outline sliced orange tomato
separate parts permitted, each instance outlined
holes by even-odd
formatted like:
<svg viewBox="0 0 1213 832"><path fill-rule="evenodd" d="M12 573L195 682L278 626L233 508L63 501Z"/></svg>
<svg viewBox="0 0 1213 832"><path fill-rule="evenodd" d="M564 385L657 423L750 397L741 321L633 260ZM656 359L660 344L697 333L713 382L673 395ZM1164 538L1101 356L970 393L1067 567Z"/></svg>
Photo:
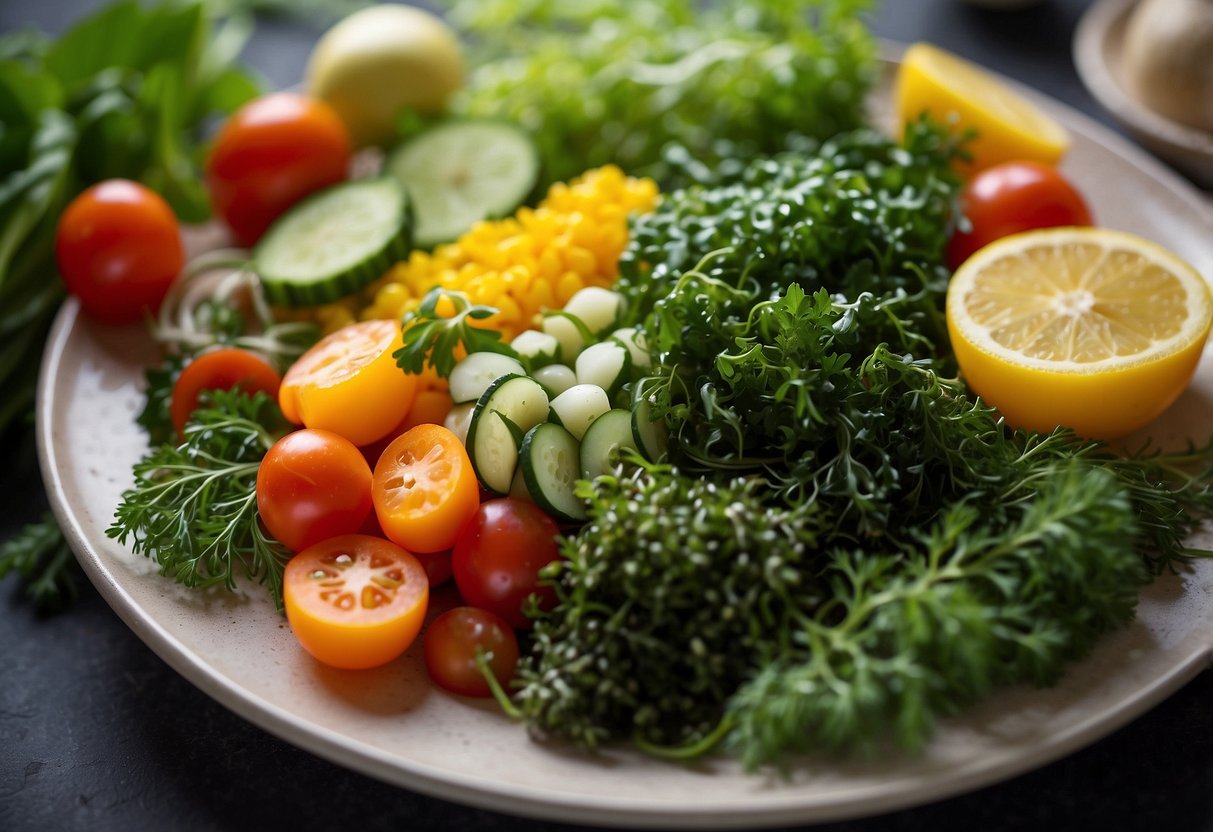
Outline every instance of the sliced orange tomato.
<svg viewBox="0 0 1213 832"><path fill-rule="evenodd" d="M359 446L366 445L387 435L402 422L412 406L418 387L418 377L402 372L392 354L402 346L400 326L396 321L374 320L351 324L327 336L311 348L288 369L279 391L279 405L287 419L311 428L334 431Z"/></svg>
<svg viewBox="0 0 1213 832"><path fill-rule="evenodd" d="M187 364L173 386L170 408L171 418L178 435L183 435L186 423L197 406L199 397L204 390L219 389L227 390L237 387L249 393L264 391L272 397L278 397L281 380L278 372L266 359L256 353L233 347L224 347L200 354Z"/></svg>
<svg viewBox="0 0 1213 832"><path fill-rule="evenodd" d="M396 544L380 538L357 534L329 538L298 553L287 564L284 577L284 601L287 618L294 635L306 651L324 664L343 669L366 669L386 664L405 652L419 634L428 607L429 585L425 570L414 556Z"/></svg>
<svg viewBox="0 0 1213 832"><path fill-rule="evenodd" d="M450 549L460 529L475 512L479 504L478 482L464 446L451 431L439 425L421 424L409 430L391 442L380 456L374 470L372 485L372 498L381 527L389 539L413 551L427 553Z"/></svg>

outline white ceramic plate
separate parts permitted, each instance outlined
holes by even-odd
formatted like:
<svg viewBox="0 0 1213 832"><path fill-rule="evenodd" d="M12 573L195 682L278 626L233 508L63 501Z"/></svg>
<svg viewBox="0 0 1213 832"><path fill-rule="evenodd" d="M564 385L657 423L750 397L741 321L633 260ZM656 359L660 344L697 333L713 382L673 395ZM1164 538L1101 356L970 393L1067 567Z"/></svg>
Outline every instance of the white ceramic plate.
<svg viewBox="0 0 1213 832"><path fill-rule="evenodd" d="M119 615L155 652L199 688L252 723L324 758L416 791L516 814L614 826L732 828L828 820L879 813L960 793L1020 773L1073 751L1138 716L1207 666L1213 649L1213 562L1202 562L1189 573L1160 580L1145 591L1135 624L1106 638L1088 660L1074 666L1057 687L1046 690L1010 689L945 725L923 755L866 762L804 761L787 778L743 774L734 763L715 759L686 768L622 751L589 758L570 749L535 742L491 706L451 698L429 684L417 649L383 669L353 674L326 669L303 654L260 587L236 594L188 592L156 574L151 563L106 539L104 532L146 442L133 420L141 404L142 367L155 356L149 339L137 331L104 329L82 319L74 302L67 303L56 322L45 355L39 394L38 438L44 479L56 514L91 579ZM1075 135L1065 168L1088 196L1102 223L1143 234L1175 250L1213 276L1213 220L1192 189L1142 153L1087 119L1038 97ZM1213 425L1213 360L1207 353L1195 385L1152 429L1165 444L1206 439Z"/></svg>

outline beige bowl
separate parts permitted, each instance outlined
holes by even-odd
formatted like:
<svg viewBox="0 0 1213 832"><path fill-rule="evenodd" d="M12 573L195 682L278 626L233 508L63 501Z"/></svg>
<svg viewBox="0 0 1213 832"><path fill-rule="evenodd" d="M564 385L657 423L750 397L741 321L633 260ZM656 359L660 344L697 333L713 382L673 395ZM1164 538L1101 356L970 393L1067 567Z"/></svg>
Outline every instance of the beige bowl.
<svg viewBox="0 0 1213 832"><path fill-rule="evenodd" d="M1085 13L1076 30L1073 46L1074 60L1081 79L1098 102L1131 134L1143 145L1189 176L1202 187L1213 188L1213 134L1173 121L1150 109L1129 94L1122 73L1122 53L1126 25L1137 0L1099 0Z"/></svg>

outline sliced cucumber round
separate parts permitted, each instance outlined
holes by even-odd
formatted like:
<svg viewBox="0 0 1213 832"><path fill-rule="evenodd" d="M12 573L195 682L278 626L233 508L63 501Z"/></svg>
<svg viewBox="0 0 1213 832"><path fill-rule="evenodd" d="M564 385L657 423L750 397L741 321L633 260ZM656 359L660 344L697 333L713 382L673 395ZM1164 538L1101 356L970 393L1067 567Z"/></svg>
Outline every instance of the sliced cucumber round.
<svg viewBox="0 0 1213 832"><path fill-rule="evenodd" d="M651 412L651 403L646 399L642 399L633 404L631 420L632 430L637 448L646 459L653 462L660 461L666 452L668 441L667 429L663 420L653 420Z"/></svg>
<svg viewBox="0 0 1213 832"><path fill-rule="evenodd" d="M455 365L448 378L449 392L453 402L457 404L478 400L487 388L497 379L506 375L526 375L523 367L516 359L503 354L491 352L478 352L469 354Z"/></svg>
<svg viewBox="0 0 1213 832"><path fill-rule="evenodd" d="M622 409L612 409L593 421L582 438L579 452L581 475L583 479L591 480L600 475L611 473L623 448L637 449L632 427L632 412Z"/></svg>
<svg viewBox="0 0 1213 832"><path fill-rule="evenodd" d="M539 156L529 135L512 124L490 120L458 119L441 123L403 144L391 153L385 164L385 171L405 186L415 202L417 217L415 239L418 246L429 248L455 239L481 220L510 214L529 197L536 185L539 173Z"/></svg>
<svg viewBox="0 0 1213 832"><path fill-rule="evenodd" d="M581 498L576 495L575 486L579 476L579 443L565 428L553 423L543 423L532 428L525 436L519 453L520 464L529 493L538 506L558 520L575 522L586 519L586 508Z"/></svg>
<svg viewBox="0 0 1213 832"><path fill-rule="evenodd" d="M382 276L393 264L406 257L411 247L413 221L409 196L403 187L391 178L384 177L340 183L311 196L291 208L270 227L255 248L251 259L269 303L289 307L311 306L332 302L355 292Z"/></svg>
<svg viewBox="0 0 1213 832"><path fill-rule="evenodd" d="M503 495L509 492L518 460L519 445L524 435L530 428L546 419L549 412L549 399L541 385L532 379L522 375L506 375L494 381L477 402L471 416L467 433L466 448L474 469L480 482L493 493Z"/></svg>

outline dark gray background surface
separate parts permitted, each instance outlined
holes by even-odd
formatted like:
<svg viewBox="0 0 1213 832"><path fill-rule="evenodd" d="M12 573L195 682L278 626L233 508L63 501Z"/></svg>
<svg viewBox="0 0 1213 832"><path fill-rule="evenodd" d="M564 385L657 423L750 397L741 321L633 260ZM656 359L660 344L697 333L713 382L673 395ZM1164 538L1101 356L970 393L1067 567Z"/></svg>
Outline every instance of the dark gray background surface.
<svg viewBox="0 0 1213 832"><path fill-rule="evenodd" d="M571 830L579 827L533 821L456 805L378 783L303 752L234 716L182 679L139 641L90 586L71 610L55 616L38 616L22 598L16 579L0 581L0 830L219 830L234 829L475 830ZM1087 749L1017 779L953 799L889 815L813 828L831 832L915 830L1213 830L1213 672L1207 671L1149 713ZM1047 93L1110 124L1079 82L1070 59L1071 33L1090 0L1046 0L1027 12L977 10L957 0L883 0L873 23L877 34L901 41L930 40ZM17 427L0 438L0 541L37 515L44 505L31 430ZM318 29L300 22L262 21L245 60L278 86L297 82ZM95 0L0 0L0 33L31 24L56 32L99 2Z"/></svg>

